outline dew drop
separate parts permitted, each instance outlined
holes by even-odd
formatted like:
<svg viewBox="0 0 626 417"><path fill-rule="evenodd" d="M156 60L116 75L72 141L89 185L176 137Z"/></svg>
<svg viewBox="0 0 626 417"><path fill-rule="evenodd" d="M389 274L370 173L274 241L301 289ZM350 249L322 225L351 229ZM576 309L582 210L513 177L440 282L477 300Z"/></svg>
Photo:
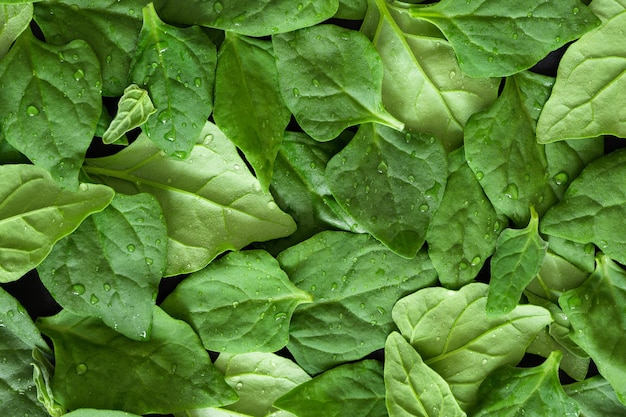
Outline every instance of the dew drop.
<svg viewBox="0 0 626 417"><path fill-rule="evenodd" d="M103 289L108 292L109 291L111 290L111 285L107 283L106 282L103 286Z"/></svg>
<svg viewBox="0 0 626 417"><path fill-rule="evenodd" d="M484 177L484 173L482 171L478 171L475 175L477 180L481 181Z"/></svg>
<svg viewBox="0 0 626 417"><path fill-rule="evenodd" d="M243 383L241 382L237 382L235 386L236 390L240 391L241 390L243 389Z"/></svg>
<svg viewBox="0 0 626 417"><path fill-rule="evenodd" d="M569 180L569 178L568 174L564 172L560 172L553 177L553 180L558 186L566 184Z"/></svg>
<svg viewBox="0 0 626 417"><path fill-rule="evenodd" d="M64 62L65 58L63 53L62 52L58 52L57 56L60 62Z"/></svg>
<svg viewBox="0 0 626 417"><path fill-rule="evenodd" d="M516 33L515 32L512 36L513 39L518 39L518 34Z"/></svg>
<svg viewBox="0 0 626 417"><path fill-rule="evenodd" d="M471 266L475 266L479 265L481 261L481 257L479 256L475 256L471 261Z"/></svg>
<svg viewBox="0 0 626 417"><path fill-rule="evenodd" d="M305 6L301 3L300 2L297 6L297 10L300 11L302 11L304 7Z"/></svg>
<svg viewBox="0 0 626 417"><path fill-rule="evenodd" d="M146 256L145 261L148 266L153 265L153 261L154 262L152 258L148 257L147 258Z"/></svg>
<svg viewBox="0 0 626 417"><path fill-rule="evenodd" d="M197 76L194 80L194 85L197 87L201 87L202 85L202 79L198 77Z"/></svg>
<svg viewBox="0 0 626 417"><path fill-rule="evenodd" d="M85 74L83 70L82 69L78 69L73 75L75 80L78 81L84 78Z"/></svg>
<svg viewBox="0 0 626 417"><path fill-rule="evenodd" d="M413 175L409 175L408 178L408 179L410 182L414 182L415 181L415 177Z"/></svg>
<svg viewBox="0 0 626 417"><path fill-rule="evenodd" d="M213 134L207 134L204 138L203 143L206 145L210 144L214 138Z"/></svg>
<svg viewBox="0 0 626 417"><path fill-rule="evenodd" d="M456 71L452 70L453 71L450 71L449 76L452 80L453 79L455 78L457 74L456 75Z"/></svg>
<svg viewBox="0 0 626 417"><path fill-rule="evenodd" d="M29 117L37 116L40 113L37 107L33 106L34 105L29 105L26 111Z"/></svg>
<svg viewBox="0 0 626 417"><path fill-rule="evenodd" d="M99 303L99 299L95 294L91 294L90 298L90 302L93 306L94 305L98 303Z"/></svg>
<svg viewBox="0 0 626 417"><path fill-rule="evenodd" d="M488 359L485 358L481 360L481 364L484 365L486 365L488 363Z"/></svg>
<svg viewBox="0 0 626 417"><path fill-rule="evenodd" d="M387 312L386 311L383 307L378 306L377 309L378 313L382 315L383 315Z"/></svg>
<svg viewBox="0 0 626 417"><path fill-rule="evenodd" d="M224 7L222 3L220 2L216 2L213 7L214 11L219 14L220 13L222 12Z"/></svg>
<svg viewBox="0 0 626 417"><path fill-rule="evenodd" d="M131 244L127 245L127 250L130 252L134 252L136 248L135 245Z"/></svg>
<svg viewBox="0 0 626 417"><path fill-rule="evenodd" d="M310 290L312 291L310 292L315 292L317 288L316 287L315 285L311 285Z"/></svg>
<svg viewBox="0 0 626 417"><path fill-rule="evenodd" d="M488 62L490 62L490 63L494 61L494 57L493 56L489 56L488 58Z"/></svg>
<svg viewBox="0 0 626 417"><path fill-rule="evenodd" d="M429 209L429 208L428 204L423 204L418 207L418 210L423 213L428 211Z"/></svg>
<svg viewBox="0 0 626 417"><path fill-rule="evenodd" d="M468 264L465 262L463 261L459 263L459 269L462 270L466 270L468 268Z"/></svg>
<svg viewBox="0 0 626 417"><path fill-rule="evenodd" d="M312 82L313 86L318 87L320 87L320 84L318 80L317 79L313 79Z"/></svg>
<svg viewBox="0 0 626 417"><path fill-rule="evenodd" d="M105 63L109 64L109 62L110 64L112 60L112 56L111 55L107 55L105 58Z"/></svg>
<svg viewBox="0 0 626 417"><path fill-rule="evenodd" d="M187 153L184 151L176 151L172 154L176 157L180 159L185 159L187 157Z"/></svg>
<svg viewBox="0 0 626 417"><path fill-rule="evenodd" d="M88 369L87 365L83 363L79 363L75 368L75 371L78 376L83 375L87 373Z"/></svg>
<svg viewBox="0 0 626 417"><path fill-rule="evenodd" d="M335 291L338 287L338 284L335 282L334 281L331 285L331 291Z"/></svg>
<svg viewBox="0 0 626 417"><path fill-rule="evenodd" d="M72 294L76 295L80 295L84 294L85 290L85 286L81 284L74 284L72 287Z"/></svg>
<svg viewBox="0 0 626 417"><path fill-rule="evenodd" d="M515 184L512 183L508 184L504 192L505 196L510 199L515 200L517 200L519 195L518 187Z"/></svg>
<svg viewBox="0 0 626 417"><path fill-rule="evenodd" d="M298 97L300 96L300 92L298 88L293 88L292 92L294 96L294 97Z"/></svg>
<svg viewBox="0 0 626 417"><path fill-rule="evenodd" d="M572 9L572 13L575 15L577 15L580 11L581 10L577 7L575 7Z"/></svg>
<svg viewBox="0 0 626 417"><path fill-rule="evenodd" d="M378 164L377 169L378 173L382 174L386 174L388 169L387 164L383 161L382 161Z"/></svg>
<svg viewBox="0 0 626 417"><path fill-rule="evenodd" d="M286 313L282 312L274 315L274 317L276 321L280 321L285 319L289 316Z"/></svg>

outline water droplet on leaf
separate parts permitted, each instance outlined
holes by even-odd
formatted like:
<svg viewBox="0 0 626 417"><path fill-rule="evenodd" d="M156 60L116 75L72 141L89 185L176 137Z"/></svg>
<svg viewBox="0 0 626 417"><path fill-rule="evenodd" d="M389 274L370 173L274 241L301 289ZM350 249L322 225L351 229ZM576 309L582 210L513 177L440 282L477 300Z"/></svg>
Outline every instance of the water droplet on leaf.
<svg viewBox="0 0 626 417"><path fill-rule="evenodd" d="M128 245L127 246L127 250L130 252L134 252L136 248L134 244L130 244Z"/></svg>
<svg viewBox="0 0 626 417"><path fill-rule="evenodd" d="M75 295L80 295L84 294L85 290L85 286L81 284L74 284L72 287L72 293Z"/></svg>
<svg viewBox="0 0 626 417"><path fill-rule="evenodd" d="M87 365L83 363L79 363L75 368L75 371L78 376L83 375L87 373L88 369Z"/></svg>
<svg viewBox="0 0 626 417"><path fill-rule="evenodd" d="M37 107L31 105L29 106L28 106L26 111L29 117L37 116L40 113Z"/></svg>
<svg viewBox="0 0 626 417"><path fill-rule="evenodd" d="M82 69L78 69L73 75L75 80L78 81L84 78L85 74L83 70Z"/></svg>

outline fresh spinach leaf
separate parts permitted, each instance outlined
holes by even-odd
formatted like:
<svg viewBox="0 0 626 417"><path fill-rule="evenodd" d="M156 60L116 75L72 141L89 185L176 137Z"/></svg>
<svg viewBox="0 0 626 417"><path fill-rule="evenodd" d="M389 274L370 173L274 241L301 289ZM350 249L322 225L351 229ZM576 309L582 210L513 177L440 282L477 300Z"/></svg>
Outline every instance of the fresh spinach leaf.
<svg viewBox="0 0 626 417"><path fill-rule="evenodd" d="M33 7L32 3L25 3L23 4L4 4L0 6L0 58L4 57L13 43L24 30L28 27L33 16Z"/></svg>
<svg viewBox="0 0 626 417"><path fill-rule="evenodd" d="M52 376L54 372L54 367L43 352L39 348L35 348L32 352L33 380L37 389L37 399L45 408L51 417L59 417L66 414L66 409L58 404L55 400L51 385Z"/></svg>
<svg viewBox="0 0 626 417"><path fill-rule="evenodd" d="M142 125L148 120L149 116L156 112L156 110L149 96L147 91L139 87L135 84L132 84L124 90L124 93L119 102L118 107L118 112L109 124L107 129L102 135L102 139L105 144L115 143L129 131ZM104 111L103 114L109 114Z"/></svg>
<svg viewBox="0 0 626 417"><path fill-rule="evenodd" d="M577 402L582 413L582 415L590 417L622 417L626 415L625 407L619 401L611 385L603 378L598 375L579 382L563 386L566 393L570 396Z"/></svg>

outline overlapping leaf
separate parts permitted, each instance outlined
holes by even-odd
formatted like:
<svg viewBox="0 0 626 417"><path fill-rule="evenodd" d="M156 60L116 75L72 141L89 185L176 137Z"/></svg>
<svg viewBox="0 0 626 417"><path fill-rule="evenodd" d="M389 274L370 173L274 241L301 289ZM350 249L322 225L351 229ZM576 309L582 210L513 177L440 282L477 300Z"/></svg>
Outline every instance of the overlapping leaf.
<svg viewBox="0 0 626 417"><path fill-rule="evenodd" d="M584 416L591 417L622 416L626 414L624 410L624 405L620 403L613 389L607 381L599 375L597 375L583 381L564 386L564 391L577 402Z"/></svg>
<svg viewBox="0 0 626 417"><path fill-rule="evenodd" d="M33 15L33 5L30 3L18 4L14 5L8 4L4 4L0 6L0 58L4 57L13 43L17 38L29 25Z"/></svg>
<svg viewBox="0 0 626 417"><path fill-rule="evenodd" d="M148 120L149 116L153 114L156 110L146 90L142 89L136 85L132 84L124 90L124 93L118 104L118 111L114 118L110 123L107 129L102 135L102 139L105 144L113 143L119 140L124 134L133 129L140 126Z"/></svg>

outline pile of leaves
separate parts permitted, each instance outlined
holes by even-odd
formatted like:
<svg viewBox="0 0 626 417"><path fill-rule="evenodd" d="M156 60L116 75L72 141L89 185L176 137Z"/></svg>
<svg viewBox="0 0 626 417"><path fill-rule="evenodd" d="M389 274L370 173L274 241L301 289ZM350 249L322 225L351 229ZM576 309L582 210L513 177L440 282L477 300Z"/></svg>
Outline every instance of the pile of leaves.
<svg viewBox="0 0 626 417"><path fill-rule="evenodd" d="M626 0L446 0L425 4L378 0L72 0L38 1L3 0L0 9L0 413L12 417L126 417L159 413L178 417L461 416L626 416L626 174L626 152L618 143L626 133ZM56 303L48 315L23 307L46 302L33 292L39 282ZM561 55L555 76L539 74L544 58ZM15 290L23 281L34 290L26 296Z"/></svg>

